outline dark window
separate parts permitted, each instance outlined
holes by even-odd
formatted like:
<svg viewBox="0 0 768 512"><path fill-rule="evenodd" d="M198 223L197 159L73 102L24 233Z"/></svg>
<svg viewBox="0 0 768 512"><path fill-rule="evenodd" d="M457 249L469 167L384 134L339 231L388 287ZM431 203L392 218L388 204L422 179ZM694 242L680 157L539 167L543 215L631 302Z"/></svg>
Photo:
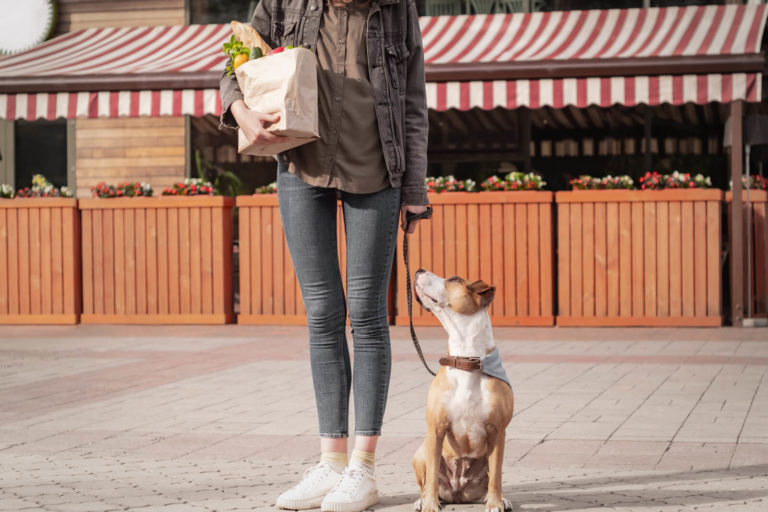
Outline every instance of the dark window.
<svg viewBox="0 0 768 512"><path fill-rule="evenodd" d="M548 11L583 10L598 9L615 9L638 8L644 7L646 3L642 0L531 0L531 5L536 4L533 10ZM724 0L650 0L649 7L687 6L693 5L710 5L723 4Z"/></svg>
<svg viewBox="0 0 768 512"><path fill-rule="evenodd" d="M273 157L257 157L238 154L237 149L237 131L226 129L222 131L218 130L219 118L210 114L202 117L191 117L190 141L192 165L191 174L194 178L200 175L213 182L219 174L230 172L238 176L243 185L240 194L252 194L255 188L275 181L277 163Z"/></svg>
<svg viewBox="0 0 768 512"><path fill-rule="evenodd" d="M53 184L58 187L67 186L67 127L66 120L61 119L53 121L40 120L32 121L19 120L15 122L14 132L15 166L15 185L16 189L31 186L32 176L36 174L42 174Z"/></svg>
<svg viewBox="0 0 768 512"><path fill-rule="evenodd" d="M726 3L722 0L651 0L650 4L652 8L653 7L687 6L708 5L717 5Z"/></svg>
<svg viewBox="0 0 768 512"><path fill-rule="evenodd" d="M544 0L546 1L534 3L544 4L540 8L534 10L545 11L589 10L594 9L614 9L637 8L643 7L643 0Z"/></svg>
<svg viewBox="0 0 768 512"><path fill-rule="evenodd" d="M236 20L245 22L249 21L255 8L259 0L189 0L190 18L190 23L195 24L226 24L233 20Z"/></svg>

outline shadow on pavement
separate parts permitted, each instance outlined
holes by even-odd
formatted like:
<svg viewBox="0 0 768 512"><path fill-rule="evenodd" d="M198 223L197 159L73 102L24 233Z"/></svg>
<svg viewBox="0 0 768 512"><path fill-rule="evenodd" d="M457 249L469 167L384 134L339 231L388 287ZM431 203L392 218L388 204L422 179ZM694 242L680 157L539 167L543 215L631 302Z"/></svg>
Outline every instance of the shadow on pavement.
<svg viewBox="0 0 768 512"><path fill-rule="evenodd" d="M656 471L637 474L584 478L559 478L551 481L544 477L539 481L505 486L505 495L514 505L513 512L536 511L552 512L588 509L599 507L641 508L664 506L688 506L709 505L728 502L743 502L768 497L768 465L751 465L738 467L676 472ZM383 496L375 510L386 510L390 509L405 510L418 498L418 494L414 493ZM729 482L740 479L749 479L762 478L767 479L762 485L755 482L750 483L751 489L734 489ZM442 510L480 510L480 504L448 505ZM713 488L701 485L708 481L721 483ZM699 483L686 489L686 483ZM514 475L507 475L506 480L514 479Z"/></svg>

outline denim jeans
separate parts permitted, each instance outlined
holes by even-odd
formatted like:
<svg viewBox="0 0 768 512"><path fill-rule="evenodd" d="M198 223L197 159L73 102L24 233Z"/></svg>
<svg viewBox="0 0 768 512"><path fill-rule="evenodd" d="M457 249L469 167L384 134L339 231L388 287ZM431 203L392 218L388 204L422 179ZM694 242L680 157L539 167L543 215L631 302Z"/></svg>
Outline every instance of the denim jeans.
<svg viewBox="0 0 768 512"><path fill-rule="evenodd" d="M388 188L372 194L354 194L341 191L347 250L347 277L346 304L337 251L337 189L310 186L288 171L288 165L279 164L277 181L280 212L287 242L304 300L309 330L311 368L319 422L319 432L322 437L348 437L349 392L354 388L355 433L359 435L379 435L387 398L391 367L390 339L387 318L387 290L396 243L400 205L400 188ZM345 329L347 310L352 328L354 356L354 373L351 367Z"/></svg>

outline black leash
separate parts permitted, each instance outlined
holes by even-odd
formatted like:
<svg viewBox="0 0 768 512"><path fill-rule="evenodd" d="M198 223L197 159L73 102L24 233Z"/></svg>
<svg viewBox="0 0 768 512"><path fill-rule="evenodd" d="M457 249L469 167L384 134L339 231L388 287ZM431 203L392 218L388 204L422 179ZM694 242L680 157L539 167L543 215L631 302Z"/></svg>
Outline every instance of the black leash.
<svg viewBox="0 0 768 512"><path fill-rule="evenodd" d="M408 229L412 221L431 218L432 214L432 208L428 206L425 211L421 213L406 212L406 226L403 239L403 257L406 270L406 290L411 338L419 356L424 366L431 375L436 375L436 373L430 369L425 359L416 335L412 318L412 294L410 274L408 258Z"/></svg>

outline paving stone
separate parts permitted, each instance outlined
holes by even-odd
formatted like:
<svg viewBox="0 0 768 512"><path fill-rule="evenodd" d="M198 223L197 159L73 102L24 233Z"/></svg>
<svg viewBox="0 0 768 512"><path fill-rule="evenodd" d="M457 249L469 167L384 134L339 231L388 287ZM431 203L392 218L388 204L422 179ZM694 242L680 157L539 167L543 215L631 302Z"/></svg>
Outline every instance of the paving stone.
<svg viewBox="0 0 768 512"><path fill-rule="evenodd" d="M320 457L305 327L267 326L161 326L124 328L109 326L37 327L6 326L0 343L0 358L14 362L0 371L0 511L204 511L271 510L276 496L299 479L303 471ZM519 511L752 511L768 509L768 344L763 331L744 329L565 329L501 328L493 330L516 393L516 414L506 433L503 491ZM426 393L430 382L411 346L407 329L393 327L393 374L376 471L383 498L375 510L410 511L418 494L410 459L424 438ZM446 335L441 328L418 328L425 354L432 360L445 351ZM482 504L448 505L443 510L482 511Z"/></svg>

